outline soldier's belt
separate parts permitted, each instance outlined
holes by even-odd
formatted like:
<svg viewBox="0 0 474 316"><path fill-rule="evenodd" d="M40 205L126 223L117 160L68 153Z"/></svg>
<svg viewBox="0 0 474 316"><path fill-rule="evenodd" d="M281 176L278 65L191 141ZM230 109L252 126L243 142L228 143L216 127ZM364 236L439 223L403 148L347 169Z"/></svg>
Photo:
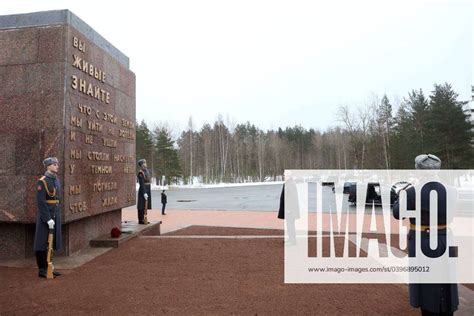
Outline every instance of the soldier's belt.
<svg viewBox="0 0 474 316"><path fill-rule="evenodd" d="M46 203L49 204L59 204L59 200L46 200Z"/></svg>
<svg viewBox="0 0 474 316"><path fill-rule="evenodd" d="M143 183L146 185L150 185L152 183L148 182Z"/></svg>
<svg viewBox="0 0 474 316"><path fill-rule="evenodd" d="M410 224L410 228L413 230L428 231L430 230L430 226L428 225L420 225ZM438 230L446 229L449 226L445 225L437 225Z"/></svg>

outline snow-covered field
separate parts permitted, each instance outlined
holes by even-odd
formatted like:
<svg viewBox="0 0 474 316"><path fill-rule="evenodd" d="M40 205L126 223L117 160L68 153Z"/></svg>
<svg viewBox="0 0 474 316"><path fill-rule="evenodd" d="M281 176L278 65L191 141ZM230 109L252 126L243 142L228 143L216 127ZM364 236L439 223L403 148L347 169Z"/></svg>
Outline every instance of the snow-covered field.
<svg viewBox="0 0 474 316"><path fill-rule="evenodd" d="M228 183L208 184L198 183L194 184L180 185L170 185L160 186L156 185L155 179L152 179L151 183L151 190L155 191L162 190L168 190L171 188L184 189L207 188L213 188L234 187L253 186L268 185L272 185L283 184L283 181L276 181L258 182L236 183ZM136 187L138 191L139 186L137 182Z"/></svg>
<svg viewBox="0 0 474 316"><path fill-rule="evenodd" d="M160 186L156 185L156 181L154 177L151 182L151 190L157 191L160 190L168 190L171 188L183 189L208 188L215 188L234 187L253 186L268 185L272 185L283 184L285 181L274 181L256 182L234 183L225 183L209 184L205 184L200 182L196 179L195 184L188 184L170 185ZM461 178L459 183L461 191L468 191L472 192L474 189L474 176L468 176L470 177ZM137 182L136 187L138 191L139 186Z"/></svg>

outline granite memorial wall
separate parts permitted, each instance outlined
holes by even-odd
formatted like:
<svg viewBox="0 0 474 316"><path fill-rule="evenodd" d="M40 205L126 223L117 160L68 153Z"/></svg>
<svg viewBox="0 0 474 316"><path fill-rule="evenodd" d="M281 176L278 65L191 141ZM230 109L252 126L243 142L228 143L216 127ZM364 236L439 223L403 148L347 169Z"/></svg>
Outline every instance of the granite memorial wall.
<svg viewBox="0 0 474 316"><path fill-rule="evenodd" d="M47 156L57 156L60 163L59 177L63 187L61 202L63 225L63 255L70 255L88 246L90 240L107 233L114 227L121 225L121 209L135 204L135 75L129 68L129 59L89 26L68 10L62 10L5 16L0 16L0 213L0 258L17 258L31 256L36 216L36 180L45 172L41 161Z"/></svg>

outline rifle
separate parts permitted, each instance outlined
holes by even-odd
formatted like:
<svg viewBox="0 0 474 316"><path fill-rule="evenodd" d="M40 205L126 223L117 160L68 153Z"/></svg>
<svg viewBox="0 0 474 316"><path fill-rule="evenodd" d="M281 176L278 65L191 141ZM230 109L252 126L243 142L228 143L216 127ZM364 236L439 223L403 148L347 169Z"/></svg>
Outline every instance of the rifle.
<svg viewBox="0 0 474 316"><path fill-rule="evenodd" d="M148 199L146 199L145 202L144 218L144 222L145 224L149 224L147 217L148 203Z"/></svg>
<svg viewBox="0 0 474 316"><path fill-rule="evenodd" d="M54 229L49 229L48 242L47 262L48 263L47 270L47 279L53 279L54 277L53 273L54 269L54 267L52 263L53 247L53 239Z"/></svg>

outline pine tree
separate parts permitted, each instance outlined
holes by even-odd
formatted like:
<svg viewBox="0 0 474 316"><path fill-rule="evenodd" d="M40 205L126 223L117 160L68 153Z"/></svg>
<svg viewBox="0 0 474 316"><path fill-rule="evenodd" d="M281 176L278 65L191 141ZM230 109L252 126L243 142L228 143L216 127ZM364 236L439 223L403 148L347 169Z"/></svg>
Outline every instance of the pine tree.
<svg viewBox="0 0 474 316"><path fill-rule="evenodd" d="M143 119L140 124L136 124L137 128L136 129L136 160L142 159L146 159L148 163L148 167L153 171L153 139L150 131L145 121Z"/></svg>
<svg viewBox="0 0 474 316"><path fill-rule="evenodd" d="M437 155L442 159L444 168L452 169L461 168L472 168L473 150L471 146L472 133L471 131L472 125L463 110L464 106L467 102L457 100L458 94L452 90L451 84L446 83L443 85L435 85L430 98L427 124L429 135L429 151Z"/></svg>
<svg viewBox="0 0 474 316"><path fill-rule="evenodd" d="M390 149L392 160L392 169L412 169L414 158L419 152L418 148L417 132L414 124L413 123L414 119L412 114L410 111L410 103L404 102L400 107L394 119L393 135Z"/></svg>
<svg viewBox="0 0 474 316"><path fill-rule="evenodd" d="M174 142L171 138L169 131L164 128L157 128L155 131L155 148L154 161L156 170L159 177L164 176L172 181L176 181L182 174L178 152L176 148L174 148ZM163 186L166 183L162 183Z"/></svg>
<svg viewBox="0 0 474 316"><path fill-rule="evenodd" d="M415 152L424 153L427 148L426 139L427 135L428 123L429 106L428 101L425 97L421 88L419 91L413 90L409 95L406 103L411 114L411 120L413 124L415 131L415 137L413 140L413 146L415 146Z"/></svg>
<svg viewBox="0 0 474 316"><path fill-rule="evenodd" d="M377 124L380 141L383 148L383 157L385 162L384 165L386 169L390 169L391 165L390 148L390 141L392 129L393 122L392 111L392 106L389 101L388 96L384 95L377 110Z"/></svg>

